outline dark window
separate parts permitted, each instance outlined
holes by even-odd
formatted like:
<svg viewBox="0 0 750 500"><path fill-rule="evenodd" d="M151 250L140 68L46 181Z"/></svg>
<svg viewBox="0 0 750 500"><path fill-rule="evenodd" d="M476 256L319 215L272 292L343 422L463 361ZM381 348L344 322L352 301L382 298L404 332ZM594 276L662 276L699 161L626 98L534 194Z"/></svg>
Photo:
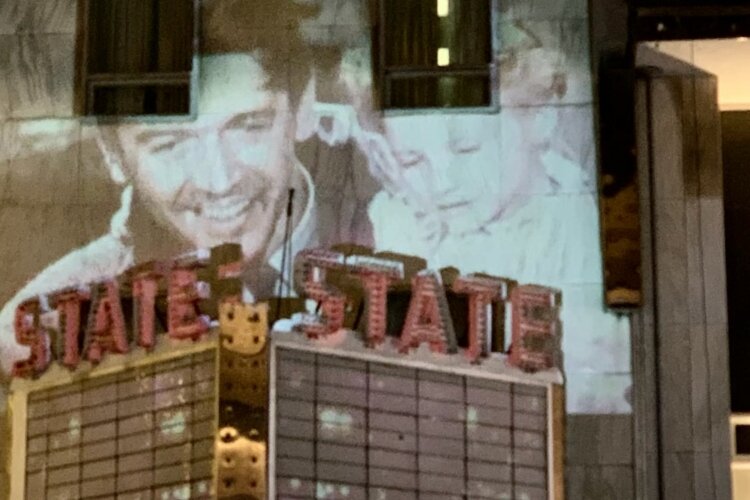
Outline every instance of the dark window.
<svg viewBox="0 0 750 500"><path fill-rule="evenodd" d="M750 348L750 314L750 290L747 284L750 279L750 261L747 257L747 250L750 246L750 233L747 229L750 222L750 177L748 173L750 166L750 111L723 111L721 116L722 153L723 169L723 198L725 225L726 273L730 385L731 397L731 411L735 413L750 412L750 366L747 359Z"/></svg>
<svg viewBox="0 0 750 500"><path fill-rule="evenodd" d="M194 41L194 0L79 0L78 105L82 114L93 115L171 115L188 114L190 110L190 88Z"/></svg>
<svg viewBox="0 0 750 500"><path fill-rule="evenodd" d="M737 425L735 428L735 449L736 455L750 455L750 426L746 425Z"/></svg>
<svg viewBox="0 0 750 500"><path fill-rule="evenodd" d="M381 0L379 10L379 38L377 63L384 108L486 107L492 104L491 79L492 69L491 0Z"/></svg>

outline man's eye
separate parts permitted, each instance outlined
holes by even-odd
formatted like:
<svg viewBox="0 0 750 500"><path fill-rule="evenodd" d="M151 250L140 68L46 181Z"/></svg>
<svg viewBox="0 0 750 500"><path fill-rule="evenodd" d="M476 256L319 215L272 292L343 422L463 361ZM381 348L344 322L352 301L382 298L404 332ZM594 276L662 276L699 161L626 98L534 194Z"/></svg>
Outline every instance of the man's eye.
<svg viewBox="0 0 750 500"><path fill-rule="evenodd" d="M158 153L168 151L173 149L177 145L178 141L175 137L165 137L152 140L150 146L150 150L154 153Z"/></svg>
<svg viewBox="0 0 750 500"><path fill-rule="evenodd" d="M468 140L457 140L451 145L451 149L457 154L469 154L477 152L482 148L480 143Z"/></svg>
<svg viewBox="0 0 750 500"><path fill-rule="evenodd" d="M416 151L410 150L412 151L396 152L395 155L401 166L405 168L410 168L415 166L419 164L424 161L424 155Z"/></svg>

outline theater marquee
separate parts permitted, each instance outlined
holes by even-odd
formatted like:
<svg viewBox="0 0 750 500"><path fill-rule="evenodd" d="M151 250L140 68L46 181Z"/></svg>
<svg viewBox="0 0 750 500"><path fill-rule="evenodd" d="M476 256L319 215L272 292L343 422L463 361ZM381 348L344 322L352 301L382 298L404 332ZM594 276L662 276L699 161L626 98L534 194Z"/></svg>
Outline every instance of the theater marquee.
<svg viewBox="0 0 750 500"><path fill-rule="evenodd" d="M10 401L13 423L12 493L20 498L94 498L113 495L134 498L371 498L463 498L468 497L562 498L562 376L557 368L560 296L555 290L485 275L453 276L449 284L442 274L427 270L407 271L396 255L347 254L329 250L306 250L297 255L298 286L317 306L295 316L291 331L269 331L269 303L242 304L238 246L222 245L209 253L138 266L116 279L28 300L18 307L15 325L18 342L31 348L30 358L15 365ZM510 354L492 353L493 313L509 309L512 338ZM395 328L389 293L407 285L411 291ZM361 298L363 315L352 325L347 313Z"/></svg>

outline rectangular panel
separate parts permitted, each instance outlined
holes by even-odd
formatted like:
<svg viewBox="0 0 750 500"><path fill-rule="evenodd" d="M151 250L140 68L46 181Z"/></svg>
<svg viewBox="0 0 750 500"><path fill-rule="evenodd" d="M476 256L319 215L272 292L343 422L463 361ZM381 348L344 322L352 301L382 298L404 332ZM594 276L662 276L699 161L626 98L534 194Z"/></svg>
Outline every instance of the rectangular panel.
<svg viewBox="0 0 750 500"><path fill-rule="evenodd" d="M201 384L213 387L213 375L203 375L196 381L193 376L197 367L213 366L214 351L209 351L95 378L57 388L32 392L28 400L26 479L26 498L93 498L118 495L122 498L131 495L137 499L139 490L189 491L193 484L198 492L206 487L199 480L209 478L213 456L213 441L215 414L213 391L199 388Z"/></svg>
<svg viewBox="0 0 750 500"><path fill-rule="evenodd" d="M277 350L276 415L276 498L307 498L311 490L331 498L350 498L368 492L376 498L511 498L515 495L548 498L548 415L549 411L548 389L426 369L416 369L383 363L351 360L325 354L304 354L280 346ZM307 388L305 397L299 397L301 386Z"/></svg>

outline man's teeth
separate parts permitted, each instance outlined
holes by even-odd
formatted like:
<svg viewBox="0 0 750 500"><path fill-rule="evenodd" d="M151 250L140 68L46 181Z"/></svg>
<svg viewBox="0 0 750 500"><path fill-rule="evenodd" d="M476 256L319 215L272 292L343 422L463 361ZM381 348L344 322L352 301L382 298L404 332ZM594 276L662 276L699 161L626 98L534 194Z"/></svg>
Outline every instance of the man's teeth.
<svg viewBox="0 0 750 500"><path fill-rule="evenodd" d="M211 203L207 203L202 206L202 215L207 218L221 220L230 220L240 215L249 205L251 201L245 198L231 198L229 199L223 199Z"/></svg>

